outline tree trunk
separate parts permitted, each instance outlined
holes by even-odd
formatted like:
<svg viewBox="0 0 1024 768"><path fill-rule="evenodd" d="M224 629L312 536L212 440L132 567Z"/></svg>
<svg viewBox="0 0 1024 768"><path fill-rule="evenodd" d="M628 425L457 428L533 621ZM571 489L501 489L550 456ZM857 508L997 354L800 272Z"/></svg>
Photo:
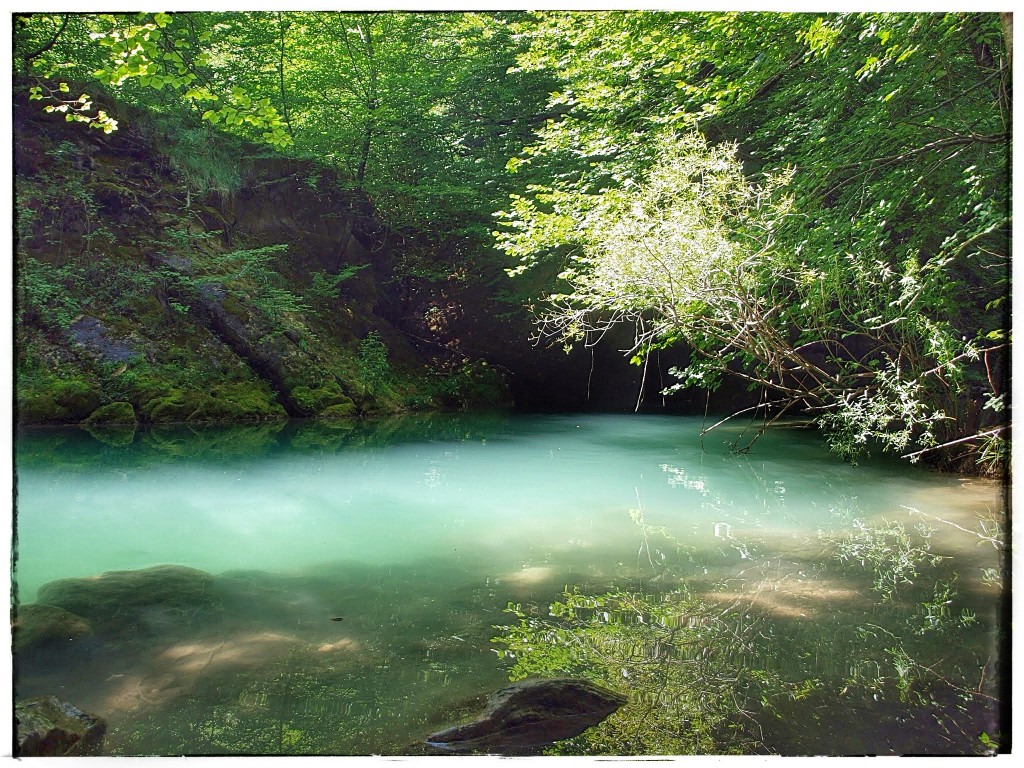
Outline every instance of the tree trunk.
<svg viewBox="0 0 1024 768"><path fill-rule="evenodd" d="M361 188L364 180L374 133L374 122L375 112L379 105L378 94L378 67L375 58L371 24L363 21L359 26L368 66L368 80L366 90L366 101L367 115L359 162L356 177L357 186Z"/></svg>
<svg viewBox="0 0 1024 768"><path fill-rule="evenodd" d="M280 96L282 108L282 114L286 124L290 136L294 136L290 116L288 105L287 93L285 85L285 66L286 36L288 28L288 24L283 22L281 12L277 12L277 16L279 32L279 57L278 64L279 86Z"/></svg>
<svg viewBox="0 0 1024 768"><path fill-rule="evenodd" d="M1012 47L1013 27L1012 12L1001 12L1000 17L1004 38L1007 55L1007 65L1012 67Z"/></svg>

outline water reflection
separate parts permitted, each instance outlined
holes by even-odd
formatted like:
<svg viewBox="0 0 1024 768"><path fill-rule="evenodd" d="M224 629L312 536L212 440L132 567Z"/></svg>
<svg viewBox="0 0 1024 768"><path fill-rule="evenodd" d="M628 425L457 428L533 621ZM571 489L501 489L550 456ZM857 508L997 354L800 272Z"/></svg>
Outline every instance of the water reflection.
<svg viewBox="0 0 1024 768"><path fill-rule="evenodd" d="M635 701L598 730L558 749L585 752L845 752L917 749L974 752L979 728L994 737L998 707L1001 556L999 488L878 460L855 469L830 459L812 433L767 434L749 456L702 450L687 419L554 416L527 418L498 414L485 417L423 415L377 422L296 422L228 428L162 428L104 439L81 430L39 430L18 437L19 595L28 604L49 580L174 563L206 571L205 602L189 604L183 588L138 590L142 603L104 600L95 588L84 619L71 644L23 643L18 660L18 695L58 692L111 721L106 750L118 754L244 753L412 754L422 736L480 711L480 697L518 673L582 675L631 692ZM931 706L945 718L941 738L926 729L919 712ZM830 724L838 718L858 723L838 741Z"/></svg>

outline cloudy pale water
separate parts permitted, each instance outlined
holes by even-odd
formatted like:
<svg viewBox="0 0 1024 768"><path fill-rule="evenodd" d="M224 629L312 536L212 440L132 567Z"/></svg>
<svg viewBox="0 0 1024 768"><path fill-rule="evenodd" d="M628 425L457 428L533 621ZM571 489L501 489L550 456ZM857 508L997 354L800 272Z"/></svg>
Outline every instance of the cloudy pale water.
<svg viewBox="0 0 1024 768"><path fill-rule="evenodd" d="M728 450L740 428L699 437L700 420L673 416L421 416L338 427L315 423L87 434L79 430L32 430L16 438L18 600L28 605L47 582L164 565L184 566L211 574L199 603L140 597L84 610L90 628L74 641L25 645L18 657L18 695L56 694L109 721L105 751L116 754L413 754L429 732L473 716L485 694L507 682L511 660L496 653L496 626L515 621L504 609L510 602L541 617L568 586L599 594L611 587L653 593L683 584L705 599L727 601L739 595L770 620L833 632L867 622L903 632L921 653L956 643L956 674L991 681L999 675L1000 552L990 539L1002 521L1001 486L875 458L853 468L831 457L816 434L792 428L772 430L743 455ZM943 561L918 567L896 600L882 601L870 564L837 558L829 543L884 526L900 526ZM764 748L792 752L911 751L929 740L909 713L904 737L890 733L844 742L790 724L764 737ZM847 659L818 659L796 670L788 648L774 647L751 660L839 686ZM951 717L963 731L991 728L995 704L979 713L961 704ZM941 582L955 585L940 617L925 606ZM978 733L948 741L966 751Z"/></svg>

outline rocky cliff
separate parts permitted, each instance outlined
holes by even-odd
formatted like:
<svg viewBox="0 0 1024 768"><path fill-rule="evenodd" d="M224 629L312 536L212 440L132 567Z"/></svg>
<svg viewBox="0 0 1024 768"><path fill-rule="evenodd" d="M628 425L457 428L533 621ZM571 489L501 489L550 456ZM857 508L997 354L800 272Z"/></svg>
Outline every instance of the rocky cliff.
<svg viewBox="0 0 1024 768"><path fill-rule="evenodd" d="M41 111L36 103L14 100L16 240L16 415L19 423L151 423L252 421L298 417L342 418L367 413L512 404L533 410L633 410L643 389L643 410L664 408L660 390L674 381L666 371L685 360L685 353L656 355L646 370L629 364L622 352L633 344L625 328L594 350L535 345L527 301L544 290L542 273L514 281L505 275L503 256L477 243L442 233L413 237L384 226L369 197L320 164L278 156L210 131L110 105L122 119L120 129L108 135ZM701 402L676 399L674 410L702 410Z"/></svg>
<svg viewBox="0 0 1024 768"><path fill-rule="evenodd" d="M15 103L16 244L16 414L19 422L197 422L279 419L288 416L346 417L354 414L509 402L505 376L481 359L471 359L437 339L414 340L395 288L398 244L377 220L371 201L317 164L258 154L257 148L229 143L199 127L167 126L152 116L132 114L119 131L106 135L44 113L30 103Z"/></svg>

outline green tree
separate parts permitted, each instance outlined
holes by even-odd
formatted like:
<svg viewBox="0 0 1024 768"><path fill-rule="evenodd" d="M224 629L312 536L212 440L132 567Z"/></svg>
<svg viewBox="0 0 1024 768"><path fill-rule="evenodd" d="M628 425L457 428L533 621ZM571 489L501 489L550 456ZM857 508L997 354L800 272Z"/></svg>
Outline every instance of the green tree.
<svg viewBox="0 0 1024 768"><path fill-rule="evenodd" d="M596 298L618 290L606 270L612 242L637 265L645 262L638 240L620 236L629 220L628 199L649 196L675 161L665 155L663 135L687 136L695 127L714 141L735 140L746 175L770 178L789 172L794 215L772 218L771 248L759 249L743 271L744 300L721 314L700 315L701 301L716 307L722 283L708 281L704 296L681 290L680 274L659 268L654 254L646 257L648 272L674 282L676 304L664 305L661 314L632 293L619 295L620 317L638 323L638 352L685 338L698 362L684 373L684 382L712 386L711 373L737 373L768 392L761 406L775 416L799 406L816 415L838 451L851 456L873 441L913 457L942 443L977 452L1005 429L997 409L1004 393L1008 237L1008 65L999 17L992 14L549 14L529 18L530 49L518 60L523 68L557 73L563 82L550 101L567 109L508 165L524 179L502 220L498 243L526 269L543 258L569 265L576 291L554 290L589 313L590 329L612 317ZM650 225L660 235L661 259L680 207L665 197ZM727 210L721 225L742 240L750 229ZM701 330L691 324L695 313L705 319Z"/></svg>

